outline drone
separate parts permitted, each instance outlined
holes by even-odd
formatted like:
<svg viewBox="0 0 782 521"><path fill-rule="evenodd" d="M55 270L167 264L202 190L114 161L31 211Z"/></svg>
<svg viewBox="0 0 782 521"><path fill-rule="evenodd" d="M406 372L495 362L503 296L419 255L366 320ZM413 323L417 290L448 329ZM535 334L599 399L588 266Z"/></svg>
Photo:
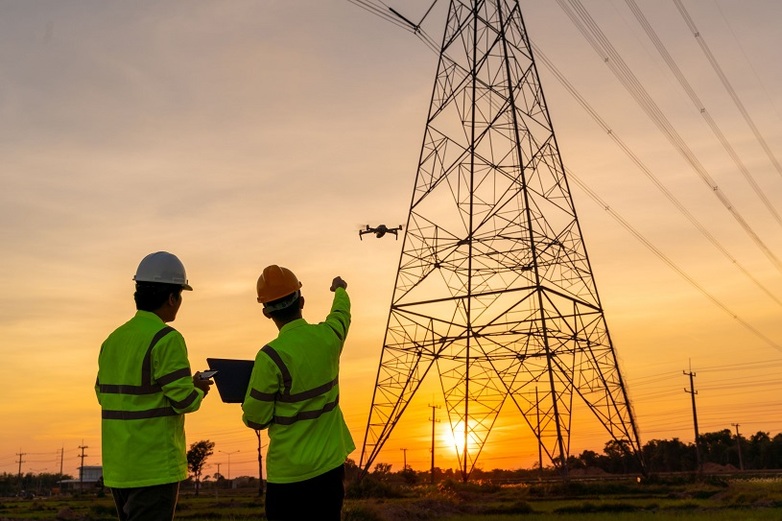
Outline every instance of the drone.
<svg viewBox="0 0 782 521"><path fill-rule="evenodd" d="M402 224L395 228L388 228L385 224L381 224L376 227L372 227L367 224L364 229L359 229L359 236L362 241L363 239L363 235L369 233L374 233L377 238L381 238L388 233L393 234L398 240L398 232L402 230Z"/></svg>

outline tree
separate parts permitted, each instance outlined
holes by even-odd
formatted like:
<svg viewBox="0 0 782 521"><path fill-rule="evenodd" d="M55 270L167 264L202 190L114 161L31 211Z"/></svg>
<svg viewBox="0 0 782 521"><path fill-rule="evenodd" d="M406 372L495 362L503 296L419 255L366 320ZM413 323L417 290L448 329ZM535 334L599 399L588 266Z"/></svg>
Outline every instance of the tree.
<svg viewBox="0 0 782 521"><path fill-rule="evenodd" d="M755 434L751 435L748 441L748 453L750 464L749 468L760 469L764 469L771 468L772 442L769 433L759 431Z"/></svg>
<svg viewBox="0 0 782 521"><path fill-rule="evenodd" d="M731 455L735 450L735 441L729 428L717 432L707 433L700 436L700 441L703 453L703 457L704 461L723 465L731 464Z"/></svg>
<svg viewBox="0 0 782 521"><path fill-rule="evenodd" d="M376 464L373 472L372 473L373 476L382 481L388 479L391 473L392 464L389 464L380 462Z"/></svg>
<svg viewBox="0 0 782 521"><path fill-rule="evenodd" d="M652 440L643 446L643 452L644 458L648 466L649 471L653 473L660 472L671 472L694 471L696 468L696 456L694 444L686 444L682 442L677 438L669 440Z"/></svg>
<svg viewBox="0 0 782 521"><path fill-rule="evenodd" d="M192 474L195 480L195 486L196 496L198 496L200 487L201 475L206 462L207 458L212 455L214 451L215 443L208 440L203 440L191 444L187 454L188 469Z"/></svg>
<svg viewBox="0 0 782 521"><path fill-rule="evenodd" d="M602 456L591 450L584 450L578 458L579 463L581 468L598 468L605 464L602 463L606 458ZM578 467L571 467L569 462L569 468L580 468Z"/></svg>
<svg viewBox="0 0 782 521"><path fill-rule="evenodd" d="M640 467L636 458L633 454L629 443L625 440L610 440L605 444L604 453L607 458L608 472L613 473L619 473L636 472L640 471Z"/></svg>

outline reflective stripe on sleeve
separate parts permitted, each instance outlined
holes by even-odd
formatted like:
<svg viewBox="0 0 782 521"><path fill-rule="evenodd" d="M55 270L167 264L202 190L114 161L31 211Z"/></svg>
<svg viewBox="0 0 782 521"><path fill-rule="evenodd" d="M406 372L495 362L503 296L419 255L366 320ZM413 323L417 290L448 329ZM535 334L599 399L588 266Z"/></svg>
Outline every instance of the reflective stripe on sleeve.
<svg viewBox="0 0 782 521"><path fill-rule="evenodd" d="M257 400L270 402L275 401L286 403L294 403L308 400L324 394L334 388L338 383L338 378L335 379L325 384L312 389L297 393L291 394L265 393L251 388L250 396Z"/></svg>
<svg viewBox="0 0 782 521"><path fill-rule="evenodd" d="M142 386L128 385L97 384L101 393L110 394L117 394L140 395L153 394L161 392L161 389L159 385L140 385Z"/></svg>
<svg viewBox="0 0 782 521"><path fill-rule="evenodd" d="M314 398L329 391L338 384L338 378L335 379L323 385L303 392L292 394L279 396L277 401L288 403L299 402Z"/></svg>
<svg viewBox="0 0 782 521"><path fill-rule="evenodd" d="M177 402L172 400L172 406L178 409L184 409L190 405L196 400L198 396L198 392L194 389L185 399Z"/></svg>
<svg viewBox="0 0 782 521"><path fill-rule="evenodd" d="M263 430L270 426L273 422L273 421L268 422L264 424L261 424L247 420L247 426L253 429L258 430Z"/></svg>
<svg viewBox="0 0 782 521"><path fill-rule="evenodd" d="M182 378L193 376L191 374L190 368L184 368L172 372L168 374L164 375L157 379L158 386L163 386Z"/></svg>
<svg viewBox="0 0 782 521"><path fill-rule="evenodd" d="M253 388L250 392L250 396L258 401L273 402L277 396L277 393L265 393L257 390Z"/></svg>
<svg viewBox="0 0 782 521"><path fill-rule="evenodd" d="M273 423L280 425L290 425L301 420L310 420L318 418L320 416L333 410L337 407L339 400L339 395L333 402L327 403L321 410L307 411L303 411L293 416L274 416Z"/></svg>

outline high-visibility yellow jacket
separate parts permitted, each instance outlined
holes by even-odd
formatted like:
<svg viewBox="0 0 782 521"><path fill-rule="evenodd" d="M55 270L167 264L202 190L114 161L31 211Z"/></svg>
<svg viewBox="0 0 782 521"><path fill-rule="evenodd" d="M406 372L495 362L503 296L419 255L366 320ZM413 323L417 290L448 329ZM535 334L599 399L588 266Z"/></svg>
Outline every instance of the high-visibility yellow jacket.
<svg viewBox="0 0 782 521"><path fill-rule="evenodd" d="M184 425L184 414L199 409L204 393L194 386L184 340L180 333L168 326L154 313L139 310L132 319L114 331L102 344L98 364L99 368L95 389L102 411L102 457L105 486L119 488L141 487L178 482L186 479L188 474Z"/></svg>
<svg viewBox="0 0 782 521"><path fill-rule="evenodd" d="M261 349L256 356L248 391L242 406L244 424L258 431L267 428L270 440L266 459L267 480L272 483L292 483L310 479L342 465L355 447L339 406L339 360L350 323L350 302L347 292L342 288L337 288L331 310L324 322L314 325L301 318L285 324L281 329L277 338Z"/></svg>

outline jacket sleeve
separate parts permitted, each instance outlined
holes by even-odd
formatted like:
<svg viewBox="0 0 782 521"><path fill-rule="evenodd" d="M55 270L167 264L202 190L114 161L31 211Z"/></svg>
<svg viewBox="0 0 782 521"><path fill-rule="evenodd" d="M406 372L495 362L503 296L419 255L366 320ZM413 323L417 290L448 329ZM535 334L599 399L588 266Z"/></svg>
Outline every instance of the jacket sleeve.
<svg viewBox="0 0 782 521"><path fill-rule="evenodd" d="M96 395L99 405L102 405L101 400L101 396L99 384L100 384L99 375L100 377L100 368L96 373L96 379L94 387L94 391ZM101 345L100 353L102 354L103 350L103 345ZM100 356L99 354L98 363L99 365L100 363Z"/></svg>
<svg viewBox="0 0 782 521"><path fill-rule="evenodd" d="M255 360L246 396L242 406L243 413L242 420L246 426L256 430L262 430L268 428L273 421L276 395L281 387L282 376L276 366L265 353L260 350Z"/></svg>
<svg viewBox="0 0 782 521"><path fill-rule="evenodd" d="M194 386L185 343L180 332L174 331L163 338L155 347L152 354L153 362L153 378L161 387L164 394L171 404L172 408L179 414L189 413L198 410L203 398L203 392Z"/></svg>
<svg viewBox="0 0 782 521"><path fill-rule="evenodd" d="M345 341L351 321L350 306L350 300L345 288L337 288L335 292L331 310L324 322L337 336L342 344Z"/></svg>

